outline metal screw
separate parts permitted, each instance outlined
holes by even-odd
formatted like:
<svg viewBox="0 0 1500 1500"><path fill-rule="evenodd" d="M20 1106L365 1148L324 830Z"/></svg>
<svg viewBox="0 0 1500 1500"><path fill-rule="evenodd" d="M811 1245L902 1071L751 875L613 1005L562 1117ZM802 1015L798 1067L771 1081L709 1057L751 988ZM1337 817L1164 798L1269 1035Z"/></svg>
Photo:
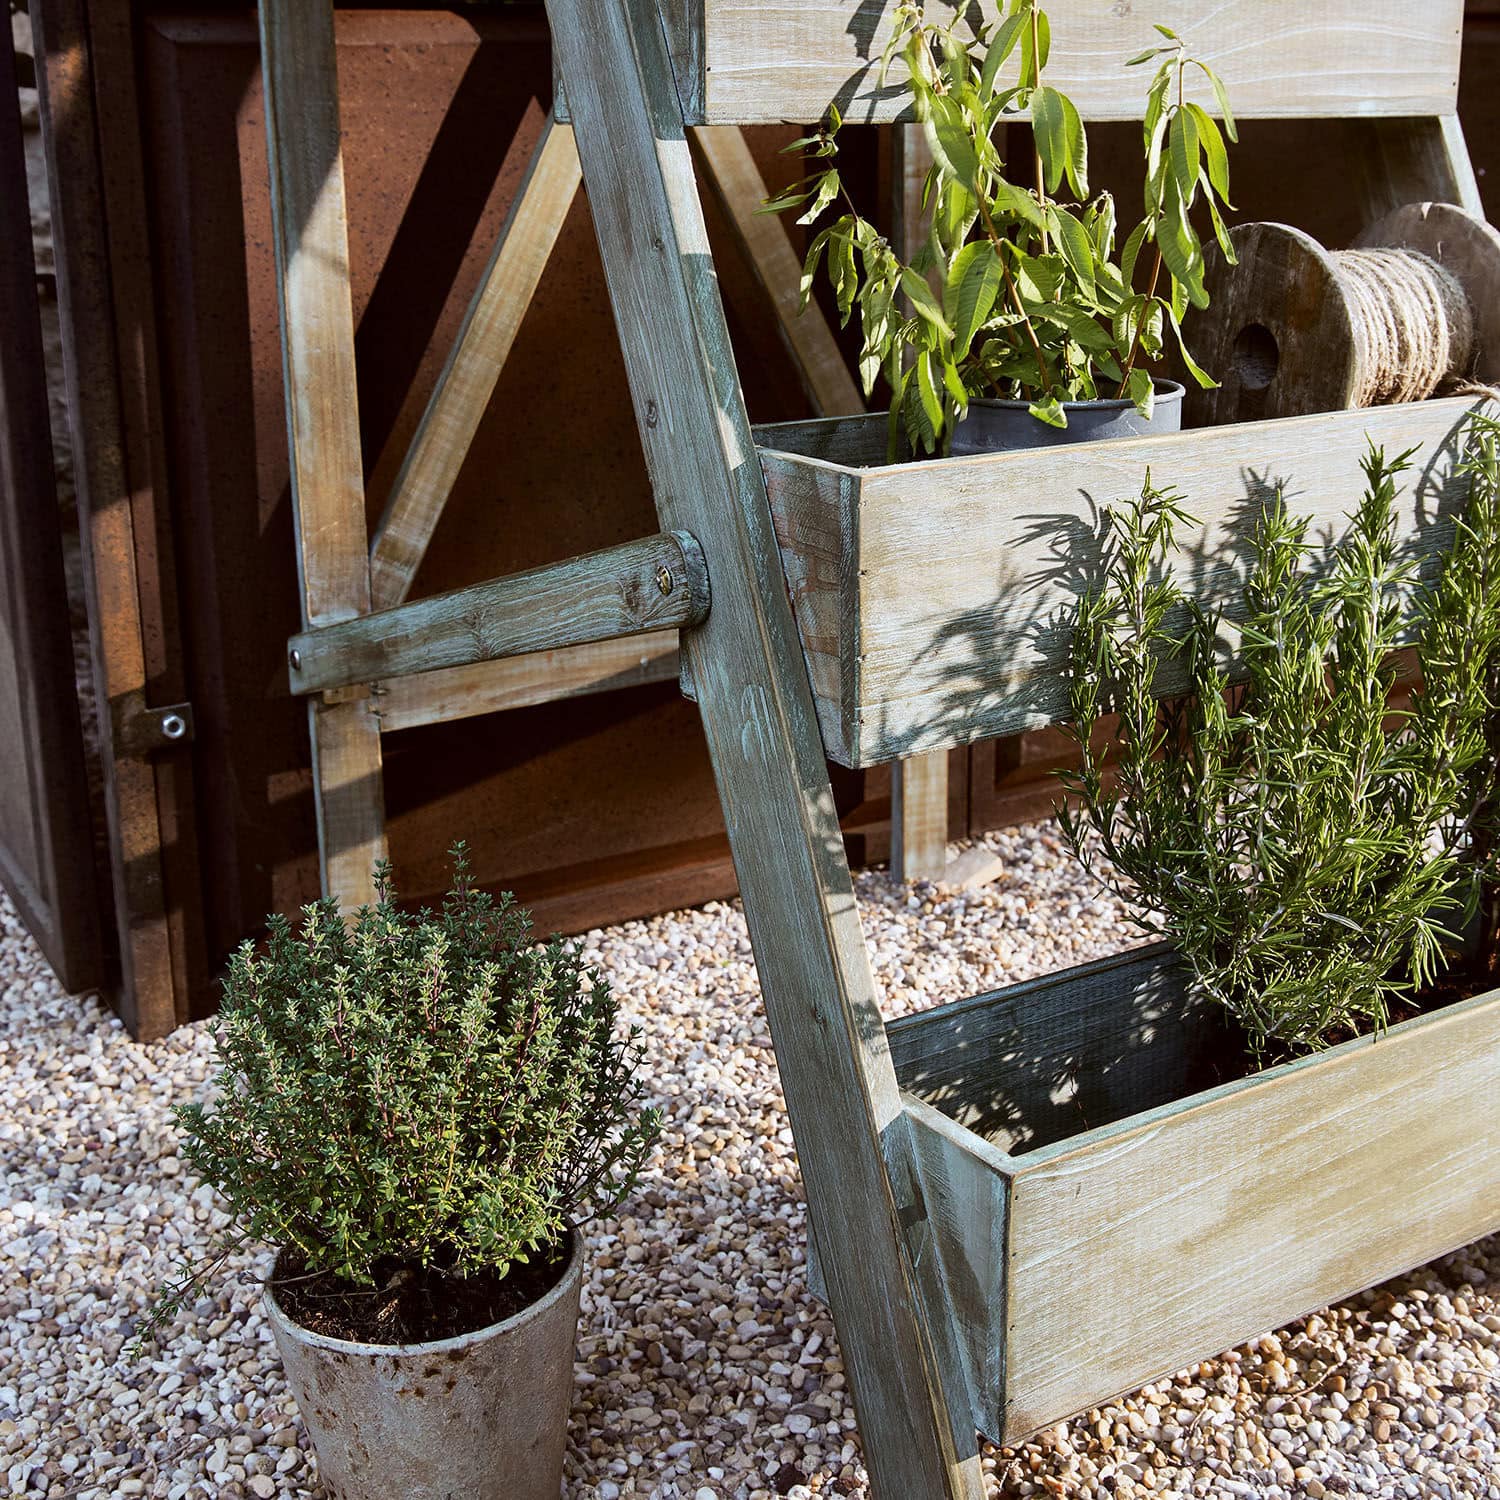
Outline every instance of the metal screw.
<svg viewBox="0 0 1500 1500"><path fill-rule="evenodd" d="M656 582L660 592L664 596L670 595L675 585L670 570L666 565L661 565L656 572Z"/></svg>
<svg viewBox="0 0 1500 1500"><path fill-rule="evenodd" d="M294 670L301 670L302 662L300 651L296 649L292 649L289 654L290 667Z"/></svg>
<svg viewBox="0 0 1500 1500"><path fill-rule="evenodd" d="M160 729L163 736L170 741L175 741L183 738L187 731L187 723L181 715L174 713L169 713L164 715L160 721Z"/></svg>

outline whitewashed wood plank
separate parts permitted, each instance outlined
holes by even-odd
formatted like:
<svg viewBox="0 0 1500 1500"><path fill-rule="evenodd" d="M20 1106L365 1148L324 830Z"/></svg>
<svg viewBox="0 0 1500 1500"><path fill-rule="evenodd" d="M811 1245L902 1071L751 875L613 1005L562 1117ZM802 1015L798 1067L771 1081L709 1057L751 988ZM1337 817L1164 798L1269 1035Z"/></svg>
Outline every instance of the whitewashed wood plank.
<svg viewBox="0 0 1500 1500"><path fill-rule="evenodd" d="M951 1424L924 1305L908 1263L887 1149L905 1175L910 1145L897 1123L901 1108L765 494L720 302L689 150L658 15L650 0L547 0L555 48L560 59L644 449L663 527L691 530L703 547L714 588L713 610L683 641L723 804L793 1131L827 1280L875 1493L890 1500L983 1495L977 1440Z"/></svg>
<svg viewBox="0 0 1500 1500"><path fill-rule="evenodd" d="M1236 113L1243 117L1439 116L1455 112L1461 41L1463 0L1321 0L1315 5L1276 0L1159 0L1150 6L1105 4L1100 0L1050 0L1054 39L1049 81L1072 96L1088 118L1139 119L1147 79L1142 69L1123 68L1124 60L1160 40L1151 23L1170 25L1224 74ZM814 121L836 98L850 120L890 120L905 99L896 83L878 86L878 60L896 7L853 0L703 0L703 118L710 123L748 123L773 120ZM694 7L674 7L669 23L690 25ZM1212 94L1204 91L1199 101L1212 108Z"/></svg>
<svg viewBox="0 0 1500 1500"><path fill-rule="evenodd" d="M376 709L383 733L672 679L678 674L678 638L676 630L664 630L623 639L555 649L424 673L376 684Z"/></svg>
<svg viewBox="0 0 1500 1500"><path fill-rule="evenodd" d="M1065 660L1074 598L1094 551L1098 507L1138 493L1148 467L1156 483L1176 486L1205 528L1178 566L1183 583L1200 599L1233 603L1242 555L1234 540L1278 482L1295 510L1312 515L1314 537L1339 535L1364 486L1359 460L1369 439L1393 453L1421 445L1402 508L1406 533L1422 551L1442 545L1449 533L1444 519L1462 502L1463 486L1451 478L1460 423L1477 402L1463 398L1199 430L1168 436L868 468L803 459L763 453L773 507L792 507L780 526L800 620L819 621L822 631L809 645L816 657L837 649L842 669L839 698L831 693L831 664L818 672L818 706L829 753L847 765L869 765L990 735L1021 732L1061 720L1066 711ZM870 418L865 453L874 465L884 450L884 422ZM853 454L852 424L840 424L836 442L846 458ZM843 512L831 501L841 485L852 489ZM762 442L777 442L773 429L761 429Z"/></svg>
<svg viewBox="0 0 1500 1500"><path fill-rule="evenodd" d="M310 628L367 613L370 599L346 214L331 3L327 0L264 0L259 9L290 458L304 624ZM373 899L372 866L384 851L380 731L365 699L356 698L310 710L323 890L350 907Z"/></svg>
<svg viewBox="0 0 1500 1500"><path fill-rule="evenodd" d="M1500 1226L1500 991L1254 1078L1021 1159L1012 1200L1006 1357L1009 1388L1004 1437L1008 1442L1452 1250Z"/></svg>
<svg viewBox="0 0 1500 1500"><path fill-rule="evenodd" d="M939 749L915 754L892 765L892 832L891 869L899 880L940 879L947 864L948 818L948 750Z"/></svg>
<svg viewBox="0 0 1500 1500"><path fill-rule="evenodd" d="M374 608L386 608L404 601L492 395L582 180L571 128L554 123L549 117L489 262L396 479L370 549L371 594Z"/></svg>

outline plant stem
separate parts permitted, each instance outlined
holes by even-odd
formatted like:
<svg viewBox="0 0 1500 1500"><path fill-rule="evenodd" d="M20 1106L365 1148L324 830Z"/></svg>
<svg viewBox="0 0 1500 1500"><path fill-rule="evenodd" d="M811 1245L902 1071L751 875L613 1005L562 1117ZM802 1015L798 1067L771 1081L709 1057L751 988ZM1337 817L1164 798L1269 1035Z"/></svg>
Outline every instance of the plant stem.
<svg viewBox="0 0 1500 1500"><path fill-rule="evenodd" d="M1117 394L1117 399L1126 396L1129 381L1139 350L1141 334L1152 303L1154 299L1163 263L1162 252L1157 248L1146 296L1146 304L1138 318L1128 357L1122 373L1122 378Z"/></svg>
<svg viewBox="0 0 1500 1500"><path fill-rule="evenodd" d="M1147 292L1147 302L1137 323L1116 399L1126 396L1129 379L1138 353L1141 333L1158 285L1163 259L1160 247L1156 244L1154 262ZM1184 100L1182 47L1179 42L1177 69L1177 109L1182 110ZM1156 207L1159 222L1162 204L1159 200Z"/></svg>
<svg viewBox="0 0 1500 1500"><path fill-rule="evenodd" d="M1052 387L1040 343L1003 254L1002 241L982 194L976 194L976 200L986 231L1001 267L1003 277L1013 304L1022 319L1022 324L1037 360L1041 381L1040 394L1046 394Z"/></svg>
<svg viewBox="0 0 1500 1500"><path fill-rule="evenodd" d="M1049 251L1049 236L1046 228L1045 213L1048 202L1045 191L1044 168L1041 152L1038 145L1034 151L1036 181L1035 194L1043 216L1043 225L1041 231L1041 254L1046 255ZM1031 27L1033 58L1034 86L1038 91L1041 87L1042 65L1040 51L1038 12L1033 5L1031 13Z"/></svg>

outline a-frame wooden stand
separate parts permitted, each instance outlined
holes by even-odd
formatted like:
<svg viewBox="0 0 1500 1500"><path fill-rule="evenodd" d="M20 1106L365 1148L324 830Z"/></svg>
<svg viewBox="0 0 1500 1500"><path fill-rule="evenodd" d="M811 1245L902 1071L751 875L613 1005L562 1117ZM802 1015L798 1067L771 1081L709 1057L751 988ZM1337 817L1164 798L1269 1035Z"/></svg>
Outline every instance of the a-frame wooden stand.
<svg viewBox="0 0 1500 1500"><path fill-rule="evenodd" d="M558 649L676 627L711 751L806 1190L820 1279L835 1316L875 1493L887 1500L979 1500L979 1429L1005 1440L1140 1380L1256 1332L1263 1315L1290 1316L1348 1288L1331 1267L1308 1279L1290 1259L1277 1259L1256 1298L1191 1287L1142 1335L1151 1369L1131 1363L1130 1257L1112 1251L1092 1314L1103 1352L1099 1374L1075 1379L1092 1331L1057 1321L1072 1282L1093 1269L1017 1250L1072 1212L1070 1246L1097 1246L1093 1209L1117 1183L1160 1179L1152 1139L1176 1129L1190 1160L1214 1153L1192 1131L1233 1143L1246 1110L1269 1139L1281 1095L1251 1088L1205 1095L1186 1119L1158 1120L1142 1138L1132 1117L1066 1168L1066 1199L1044 1154L1011 1155L917 1098L918 1075L954 1077L983 1041L1059 1014L1072 1025L1090 1009L1159 996L1159 958L1105 966L1075 983L968 1001L888 1031L881 1015L825 766L819 708L788 590L768 491L728 337L694 173L688 125L815 118L831 96L868 98L871 46L853 0L805 0L768 10L748 0L672 0L547 0L553 35L663 531L639 543L417 604L399 605L432 512L421 440L375 546L375 571L366 564L330 21L326 0L266 0L262 7L278 252L282 267L289 414L307 628L292 644L291 684L311 697L330 887L358 897L381 838L357 792L379 774L379 732L362 685L431 669L470 670L476 658ZM1445 0L1419 23L1395 0L1336 0L1314 36L1286 24L1279 0L1246 0L1216 24L1235 34L1200 50L1230 57L1244 43L1254 84L1240 92L1244 114L1364 114L1364 73L1377 49L1391 117L1362 123L1377 209L1416 197L1478 201L1452 110L1459 5ZM1381 1220L1432 1216L1438 1243L1459 1243L1494 1206L1453 1199L1454 1152L1482 1187L1500 1175L1500 1150L1450 1139L1425 1073L1389 1127L1426 1148L1434 1174L1410 1173L1409 1201L1382 1201ZM1141 44L1115 37L1135 23L1061 0L1052 7L1098 70L1068 84L1095 117L1129 117L1115 62ZM1497 1052L1496 1001L1482 997L1459 1017L1382 1042L1380 1068L1412 1056L1472 1071ZM1296 1161L1309 1186L1362 1224L1347 1097L1316 1116L1319 1152ZM1299 1130L1320 1090L1370 1087L1370 1048L1289 1073ZM1100 487L1113 481L1103 459L1069 455L1067 485L1037 456L976 460L995 481L1070 491L1088 462ZM833 433L826 454L783 470L858 503L857 434ZM1009 1401L1026 1345L1012 1334L1039 1309L1051 1319L1034 1401ZM952 464L911 465L913 504L943 505ZM1429 436L1458 419L1455 402L1382 419ZM1169 439L1187 470L1210 464L1216 435ZM1380 1275L1392 1257L1433 1245L1385 1237L1362 1265ZM921 747L939 749L994 729L981 715ZM1191 30L1195 5L1164 0L1154 18ZM1329 443L1354 456L1359 427L1330 418ZM1314 456L1324 430L1297 428L1294 452ZM1235 1234L1257 1232L1262 1208L1248 1198ZM1173 1029L1160 1006L1140 1046ZM1237 1182L1258 1169L1253 1152L1229 1163ZM572 170L560 150L536 171ZM1135 1177L1110 1164L1128 1150ZM1041 1024L1037 1048L1061 1027Z"/></svg>

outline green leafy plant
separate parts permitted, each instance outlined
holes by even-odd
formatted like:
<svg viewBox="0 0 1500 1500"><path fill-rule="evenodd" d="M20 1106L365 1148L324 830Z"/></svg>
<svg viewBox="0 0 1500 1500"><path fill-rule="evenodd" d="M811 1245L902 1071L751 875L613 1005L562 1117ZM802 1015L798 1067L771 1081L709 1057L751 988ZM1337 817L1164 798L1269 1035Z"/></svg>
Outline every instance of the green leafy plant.
<svg viewBox="0 0 1500 1500"><path fill-rule="evenodd" d="M473 888L462 844L454 846L454 885L437 914L398 908L387 866L377 872L378 900L347 925L329 899L304 908L299 927L272 917L266 946L243 945L232 958L214 1034L223 1071L217 1103L178 1108L188 1162L220 1192L239 1231L208 1267L196 1267L166 1289L152 1315L157 1325L181 1304L224 1253L251 1239L287 1248L309 1273L326 1272L359 1287L373 1284L377 1262L499 1277L515 1262L560 1243L570 1219L609 1209L628 1192L659 1131L657 1111L639 1109L636 1035L617 1032L617 1005L606 978L561 942L534 945L526 913Z"/></svg>
<svg viewBox="0 0 1500 1500"><path fill-rule="evenodd" d="M1391 1004L1433 982L1494 875L1496 674L1500 667L1500 470L1495 423L1477 418L1467 448L1471 498L1434 582L1424 588L1395 543L1397 481L1409 462L1372 449L1363 463L1368 486L1344 537L1323 569L1314 567L1307 520L1293 516L1279 492L1253 526L1238 632L1186 599L1170 570L1178 532L1190 522L1179 495L1148 480L1138 500L1107 512L1101 584L1079 600L1071 658L1069 705L1082 768L1063 777L1077 804L1061 809L1062 827L1076 856L1131 907L1142 925L1174 942L1199 990L1237 1017L1256 1056L1313 1050L1361 1025L1385 1026ZM1389 705L1401 646L1413 641L1422 683L1404 710ZM1112 776L1093 732L1111 709L1120 715ZM1235 632L1239 673L1231 680L1228 637Z"/></svg>
<svg viewBox="0 0 1500 1500"><path fill-rule="evenodd" d="M868 395L882 373L892 389L892 447L902 427L912 448L932 452L979 394L1027 400L1035 418L1065 428L1064 402L1127 397L1149 416L1155 389L1145 364L1161 357L1169 327L1193 377L1206 387L1216 384L1182 346L1182 322L1190 306L1207 306L1202 245L1190 219L1196 203L1204 204L1225 256L1235 258L1220 210L1229 205L1228 139L1237 135L1225 86L1210 66L1190 56L1177 33L1158 25L1164 43L1130 60L1131 66L1156 62L1142 118L1146 170L1143 216L1116 251L1116 205L1107 191L1089 197L1087 136L1077 107L1045 79L1051 46L1049 17L1031 0L1010 0L997 23L931 25L918 3L898 7L880 75L899 54L906 61L906 84L935 159L923 191L930 226L923 250L908 264L850 200L836 164L841 117L832 109L818 132L791 145L819 165L806 178L766 203L769 212L806 205L797 222L811 225L836 205L845 210L809 244L801 283L804 307L821 263L826 265L844 325L859 308L863 337L859 374ZM1018 120L1032 125L1034 187L1013 183L995 140L1001 126ZM1224 127L1185 93L1185 75L1200 70L1215 92Z"/></svg>

